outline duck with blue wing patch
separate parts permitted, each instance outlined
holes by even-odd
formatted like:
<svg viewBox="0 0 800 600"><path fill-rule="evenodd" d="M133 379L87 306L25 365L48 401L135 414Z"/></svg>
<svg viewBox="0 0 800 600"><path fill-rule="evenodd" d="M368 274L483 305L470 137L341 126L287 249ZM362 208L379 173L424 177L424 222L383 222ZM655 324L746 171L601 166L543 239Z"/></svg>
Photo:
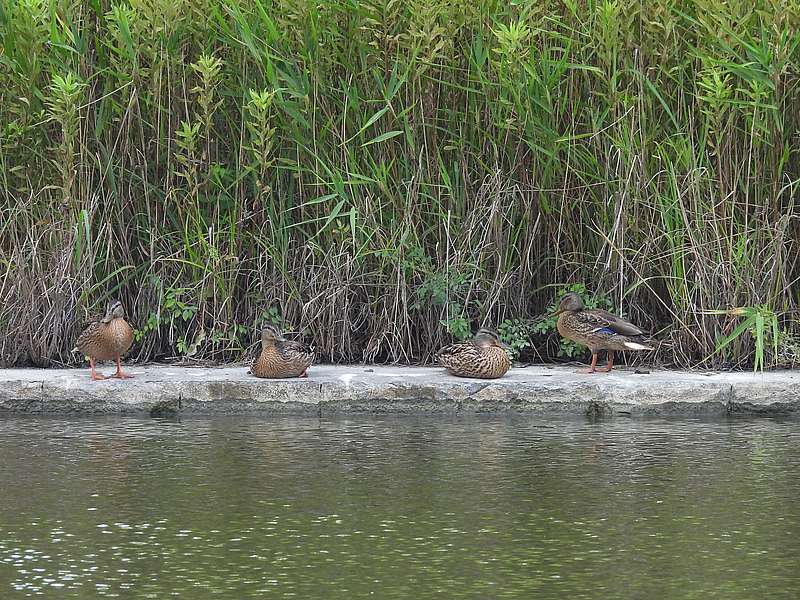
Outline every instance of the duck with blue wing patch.
<svg viewBox="0 0 800 600"><path fill-rule="evenodd" d="M558 315L557 328L561 336L588 347L592 353L592 362L586 373L593 373L597 371L596 366L599 350L607 350L608 364L602 372L612 371L615 351L633 350L637 351L654 349L644 342L645 332L635 325L622 318L602 309L586 309L580 296L575 293L568 293L561 299L558 310L553 314Z"/></svg>

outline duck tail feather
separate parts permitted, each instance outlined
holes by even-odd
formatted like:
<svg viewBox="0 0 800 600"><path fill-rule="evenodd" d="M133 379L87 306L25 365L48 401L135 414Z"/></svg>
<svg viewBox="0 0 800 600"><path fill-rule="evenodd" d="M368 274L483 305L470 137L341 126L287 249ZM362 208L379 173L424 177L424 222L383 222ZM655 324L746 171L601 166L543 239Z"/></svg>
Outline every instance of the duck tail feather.
<svg viewBox="0 0 800 600"><path fill-rule="evenodd" d="M654 350L654 348L650 346L635 342L627 341L623 343L627 349L636 350Z"/></svg>

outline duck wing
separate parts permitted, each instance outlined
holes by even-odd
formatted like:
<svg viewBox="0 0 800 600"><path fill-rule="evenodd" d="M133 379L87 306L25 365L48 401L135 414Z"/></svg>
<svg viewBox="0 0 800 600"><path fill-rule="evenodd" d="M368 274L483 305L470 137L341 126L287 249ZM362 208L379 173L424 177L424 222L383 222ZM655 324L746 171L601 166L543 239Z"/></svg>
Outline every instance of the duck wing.
<svg viewBox="0 0 800 600"><path fill-rule="evenodd" d="M592 309L579 312L579 317L584 324L593 328L592 332L607 330L606 333L614 333L627 336L639 336L646 333L635 325L624 319L607 311L600 309Z"/></svg>
<svg viewBox="0 0 800 600"><path fill-rule="evenodd" d="M306 359L313 358L314 354L314 349L310 345L297 341L288 340L283 342L279 345L279 352L288 360L296 359L298 357Z"/></svg>
<svg viewBox="0 0 800 600"><path fill-rule="evenodd" d="M477 354L478 350L477 346L471 341L466 341L462 342L458 342L445 346L438 351L435 356L439 360L445 359L457 356L462 356L470 354Z"/></svg>
<svg viewBox="0 0 800 600"><path fill-rule="evenodd" d="M464 341L451 344L442 348L436 353L435 357L438 363L447 368L457 368L461 365L468 364L473 364L480 361L482 357L481 349L472 341Z"/></svg>
<svg viewBox="0 0 800 600"><path fill-rule="evenodd" d="M101 324L100 320L98 320L88 324L81 334L77 338L73 351L79 351L84 352L90 344L92 344L97 338L101 330Z"/></svg>

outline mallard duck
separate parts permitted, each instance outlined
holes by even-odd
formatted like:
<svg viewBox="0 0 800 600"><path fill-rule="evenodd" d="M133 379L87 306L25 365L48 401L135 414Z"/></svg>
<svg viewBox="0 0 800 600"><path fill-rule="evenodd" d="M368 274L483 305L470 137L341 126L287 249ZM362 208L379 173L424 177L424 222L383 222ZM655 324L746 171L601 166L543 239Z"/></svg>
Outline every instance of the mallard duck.
<svg viewBox="0 0 800 600"><path fill-rule="evenodd" d="M561 336L588 347L592 353L592 362L586 373L593 373L597 371L596 366L599 350L606 350L608 359L607 368L600 370L604 372L612 371L615 351L632 350L653 350L653 348L642 343L640 338L646 334L639 327L613 314L601 309L585 309L582 299L575 293L568 293L560 299L559 308L553 315L558 315L557 328Z"/></svg>
<svg viewBox="0 0 800 600"><path fill-rule="evenodd" d="M312 348L304 343L287 340L277 327L269 325L263 329L261 338L262 342L262 350L253 363L251 369L252 374L261 378L280 378L307 377L307 370L314 360L314 353Z"/></svg>
<svg viewBox="0 0 800 600"><path fill-rule="evenodd" d="M449 373L456 376L489 379L502 377L511 368L511 361L507 352L508 346L502 342L496 332L487 328L480 328L472 340L454 343L443 348L436 355L438 362L447 369Z"/></svg>
<svg viewBox="0 0 800 600"><path fill-rule="evenodd" d="M128 351L133 341L134 333L130 325L126 322L124 308L118 300L111 300L107 306L105 316L98 321L91 323L78 337L74 351L79 351L89 358L91 370L91 379L96 380L103 380L107 378L95 371L95 361L116 359L117 371L112 377L123 379L132 377L132 375L123 373L121 367L121 355Z"/></svg>

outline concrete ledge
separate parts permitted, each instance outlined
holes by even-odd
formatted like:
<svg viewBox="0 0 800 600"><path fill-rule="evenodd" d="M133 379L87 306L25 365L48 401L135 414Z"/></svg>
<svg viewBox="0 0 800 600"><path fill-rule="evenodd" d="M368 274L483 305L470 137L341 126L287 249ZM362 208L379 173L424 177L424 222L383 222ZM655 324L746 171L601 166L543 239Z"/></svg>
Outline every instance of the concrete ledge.
<svg viewBox="0 0 800 600"><path fill-rule="evenodd" d="M264 380L247 375L247 367L202 368L170 366L128 366L136 378L127 380L90 381L88 369L0 369L0 414L25 413L96 414L148 414L154 415L282 412L324 414L351 412L424 412L465 413L500 412L659 415L785 414L800 411L800 370L761 374L658 371L642 375L626 370L590 375L577 374L574 368L534 366L513 369L500 380L462 379L448 376L442 368L314 365L308 379Z"/></svg>

